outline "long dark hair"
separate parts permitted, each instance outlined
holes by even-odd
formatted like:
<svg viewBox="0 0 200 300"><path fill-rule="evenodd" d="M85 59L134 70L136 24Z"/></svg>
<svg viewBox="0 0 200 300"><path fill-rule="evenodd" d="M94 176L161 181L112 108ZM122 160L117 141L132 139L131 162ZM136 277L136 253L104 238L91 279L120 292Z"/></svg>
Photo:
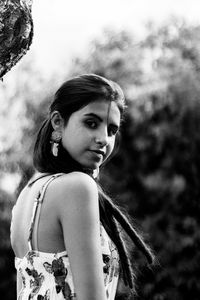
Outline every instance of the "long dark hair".
<svg viewBox="0 0 200 300"><path fill-rule="evenodd" d="M123 115L125 104L124 94L119 85L112 81L94 74L85 74L74 78L73 78L63 83L56 93L53 101L50 107L50 114L54 111L58 111L66 123L73 112L78 110L90 103L102 99L115 102L120 110L121 116ZM128 285L134 291L134 279L135 275L130 262L125 240L123 239L119 229L120 226L132 240L137 247L146 257L149 263L152 263L154 258L150 249L143 240L140 235L130 223L125 215L102 189L97 179L96 180L99 192L100 220L105 229L115 244L118 250L120 258L122 272L125 285ZM82 166L72 158L66 150L60 145L59 150L59 154L56 158L52 155L50 147L50 140L53 129L51 123L50 116L44 122L38 134L35 145L33 159L35 168L40 172L55 173L59 173L61 172L68 173L75 170L85 172Z"/></svg>

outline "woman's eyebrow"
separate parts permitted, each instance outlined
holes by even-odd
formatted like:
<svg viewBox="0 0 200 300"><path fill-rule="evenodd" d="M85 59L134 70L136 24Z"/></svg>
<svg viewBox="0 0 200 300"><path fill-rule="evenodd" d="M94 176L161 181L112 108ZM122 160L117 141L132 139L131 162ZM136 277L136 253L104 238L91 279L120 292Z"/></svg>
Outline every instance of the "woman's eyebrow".
<svg viewBox="0 0 200 300"><path fill-rule="evenodd" d="M103 120L101 117L94 113L88 113L84 115L87 116L94 117L97 118L101 123Z"/></svg>
<svg viewBox="0 0 200 300"><path fill-rule="evenodd" d="M87 116L88 118L88 116L96 118L101 122L103 122L103 119L98 115L94 113L88 113L83 116ZM115 122L111 124L109 124L117 128L118 130L120 126L121 125L115 124L115 123Z"/></svg>

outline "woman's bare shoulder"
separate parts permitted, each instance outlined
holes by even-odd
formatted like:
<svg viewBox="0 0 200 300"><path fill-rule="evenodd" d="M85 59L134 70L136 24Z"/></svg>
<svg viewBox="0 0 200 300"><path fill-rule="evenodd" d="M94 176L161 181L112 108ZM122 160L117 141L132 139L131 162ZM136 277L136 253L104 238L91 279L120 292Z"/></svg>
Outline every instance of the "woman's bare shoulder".
<svg viewBox="0 0 200 300"><path fill-rule="evenodd" d="M84 173L80 172L71 172L73 173L65 174L57 178L51 183L48 189L51 196L51 197L55 198L60 201L70 201L71 203L70 199L77 200L77 201L81 198L83 202L85 198L87 201L91 198L96 198L98 194L97 185L95 181L88 175Z"/></svg>
<svg viewBox="0 0 200 300"><path fill-rule="evenodd" d="M97 224L99 219L99 212L98 191L96 182L89 175L79 172L72 172L74 173L67 174L60 177L51 183L53 184L49 186L48 194L51 198L52 207L54 207L58 218L63 228L64 235L67 240L70 240L70 236L72 233L76 235L83 234L85 235L83 228L87 228L88 232L92 227L92 231Z"/></svg>

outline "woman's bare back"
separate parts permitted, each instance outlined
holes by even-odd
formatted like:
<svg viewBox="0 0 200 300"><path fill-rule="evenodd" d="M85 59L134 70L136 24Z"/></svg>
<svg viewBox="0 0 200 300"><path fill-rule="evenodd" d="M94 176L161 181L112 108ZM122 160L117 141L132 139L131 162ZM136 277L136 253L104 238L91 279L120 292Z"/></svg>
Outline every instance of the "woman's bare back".
<svg viewBox="0 0 200 300"><path fill-rule="evenodd" d="M16 204L14 208L11 229L11 240L12 246L17 257L23 257L27 253L28 249L28 243L27 243L29 234L30 224L33 209L34 201L45 182L52 176L50 175L37 180L33 185L29 187L28 185L23 189L18 198ZM41 209L38 227L37 240L38 250L44 252L48 252L52 253L64 251L65 248L63 239L61 226L58 220L57 214L57 210L59 203L55 198L55 192L50 185L47 190L44 196L43 203ZM32 239L33 249L35 249L36 241ZM33 231L33 237L37 238L36 237L34 230ZM54 183L52 181L52 186Z"/></svg>

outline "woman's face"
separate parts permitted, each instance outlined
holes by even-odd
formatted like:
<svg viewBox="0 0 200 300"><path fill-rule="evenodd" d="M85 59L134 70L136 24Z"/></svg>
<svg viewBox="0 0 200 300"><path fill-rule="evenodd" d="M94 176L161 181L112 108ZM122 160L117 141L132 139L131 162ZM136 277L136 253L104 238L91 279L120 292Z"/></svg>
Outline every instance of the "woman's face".
<svg viewBox="0 0 200 300"><path fill-rule="evenodd" d="M119 129L120 123L120 112L118 107L116 103L112 101L101 100L94 102L90 103L86 106L75 112L71 115L68 121L66 126L63 126L62 131L62 145L74 159L84 167L92 169L96 169L109 157L113 150L116 138L116 134Z"/></svg>

